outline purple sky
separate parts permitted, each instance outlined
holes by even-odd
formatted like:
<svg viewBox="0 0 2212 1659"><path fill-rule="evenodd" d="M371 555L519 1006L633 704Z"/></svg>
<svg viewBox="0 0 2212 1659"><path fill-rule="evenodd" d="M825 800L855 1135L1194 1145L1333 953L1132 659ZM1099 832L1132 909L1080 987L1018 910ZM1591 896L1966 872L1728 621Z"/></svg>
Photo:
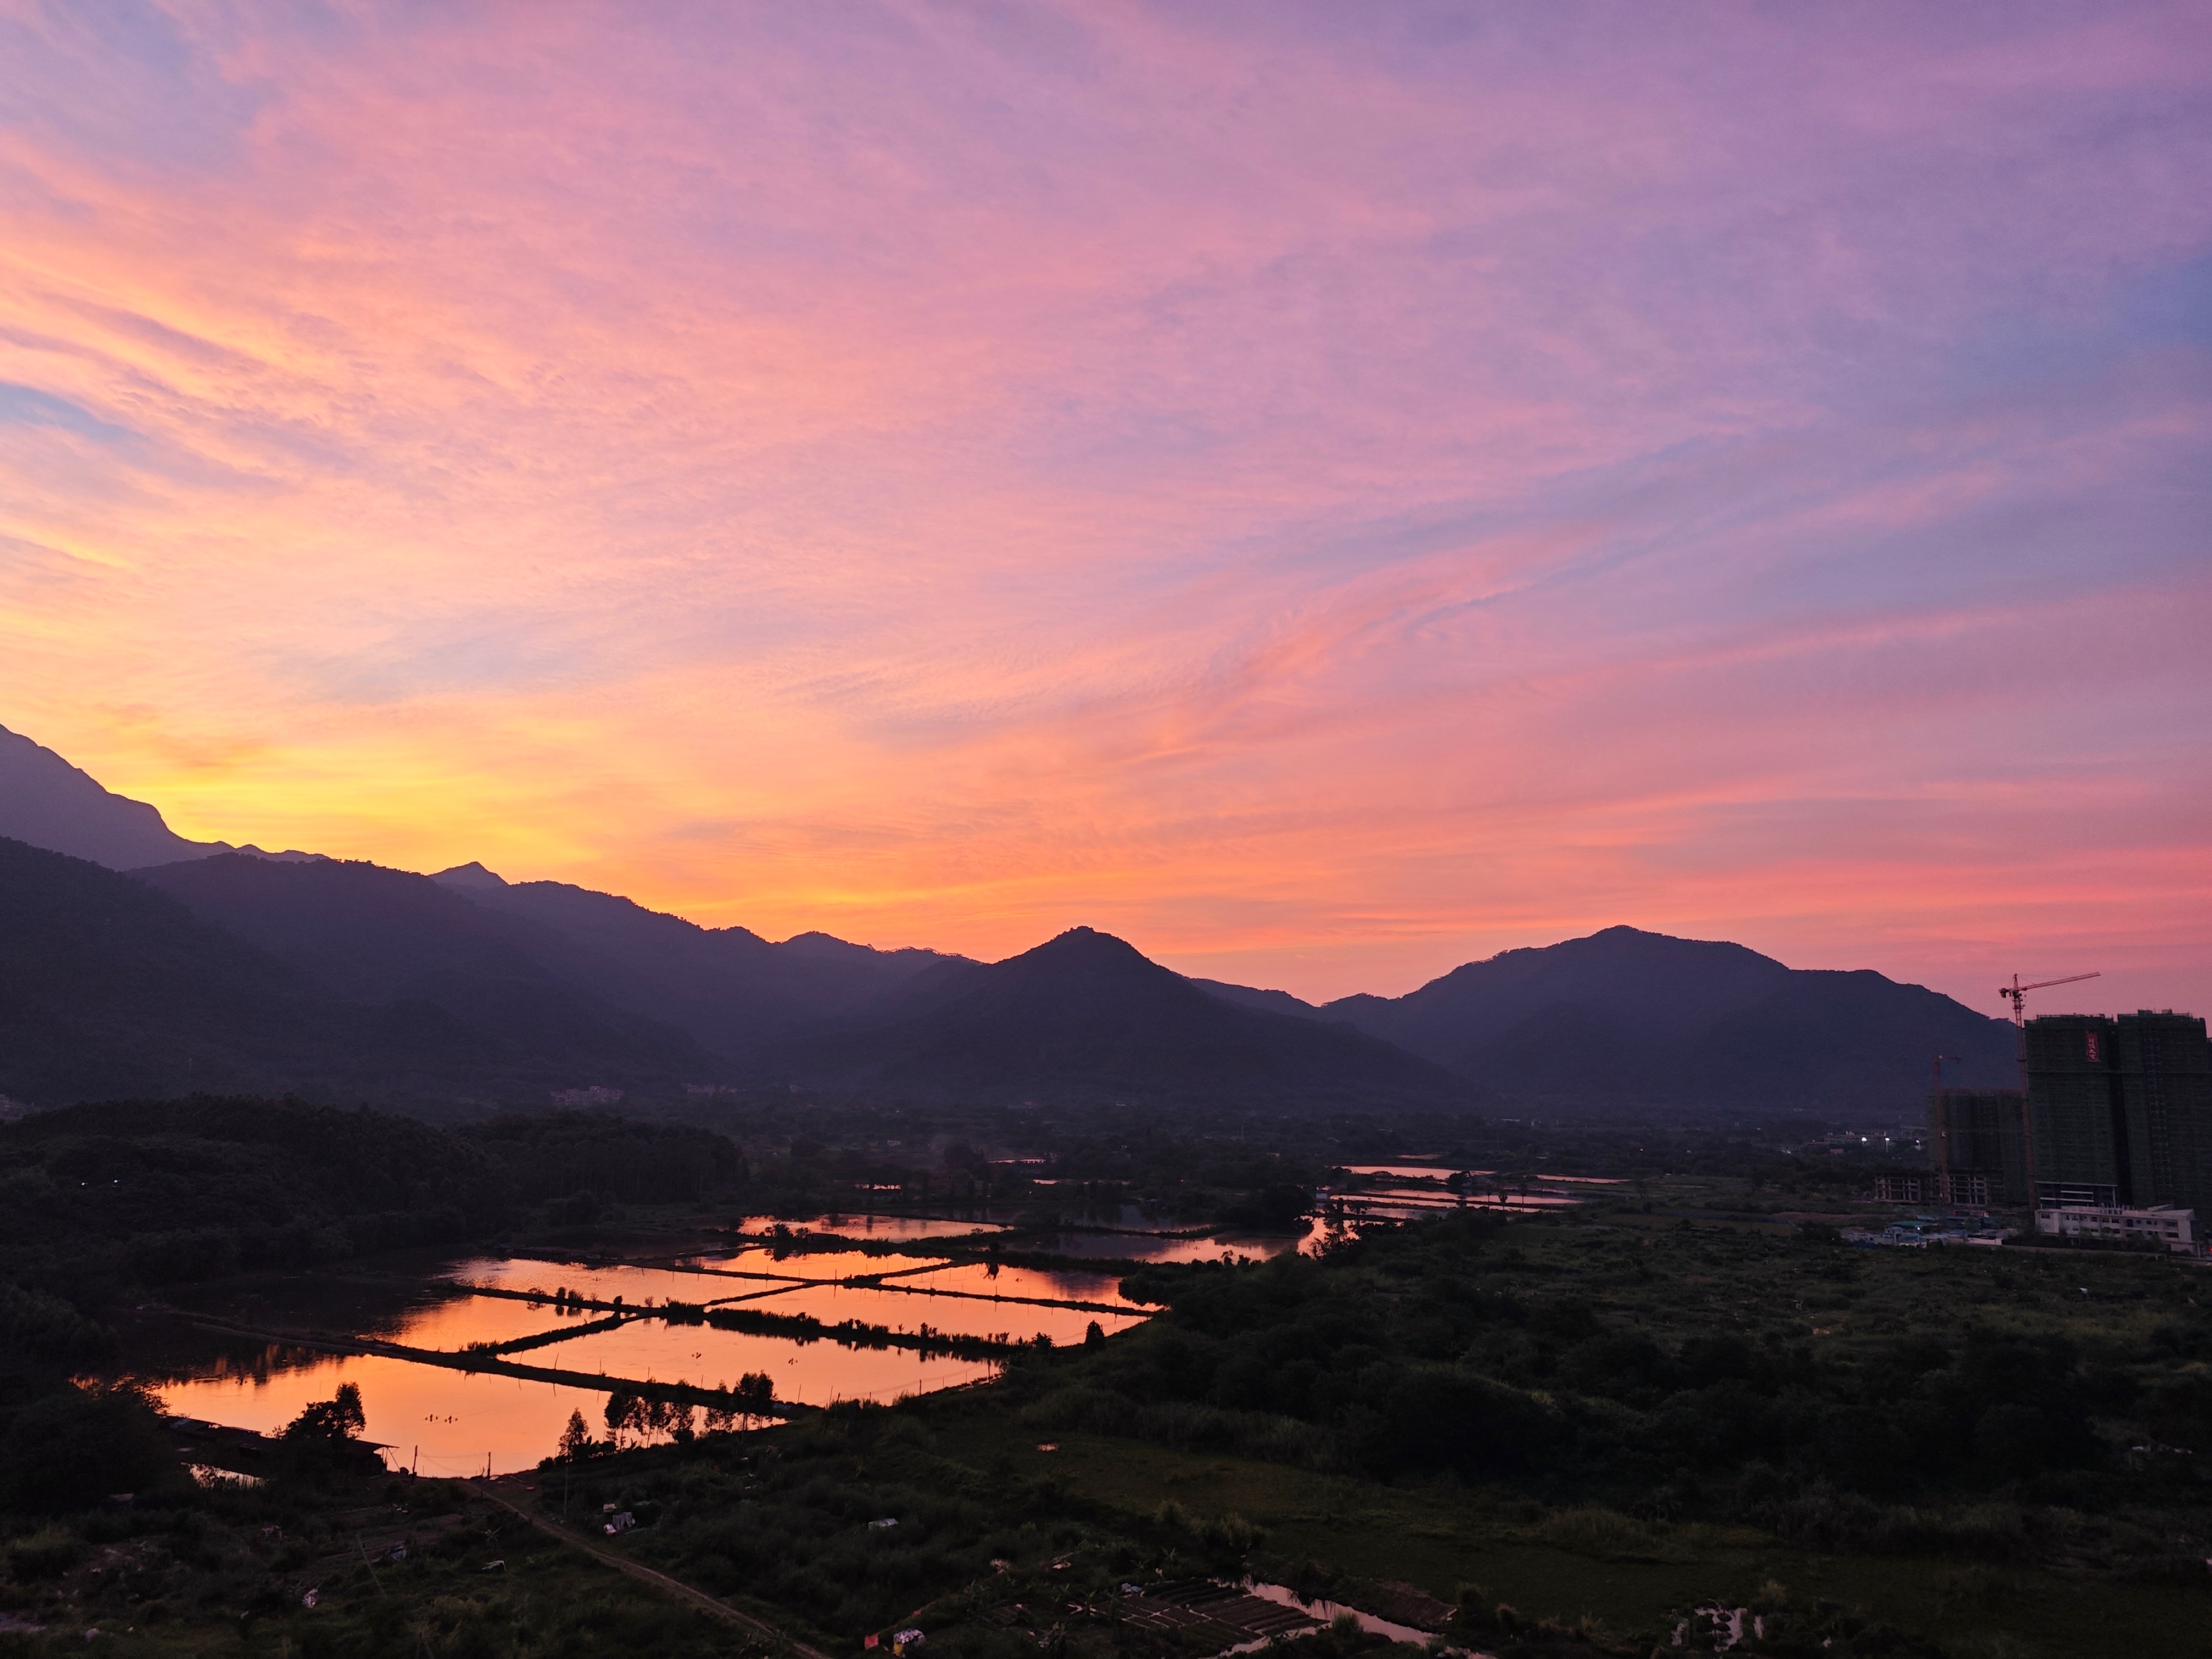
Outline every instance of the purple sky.
<svg viewBox="0 0 2212 1659"><path fill-rule="evenodd" d="M2203 6L0 6L0 714L193 834L606 886L702 919L1003 955L1078 921L1114 929L1176 967L1320 995L1402 989L1463 959L1624 921L1936 984L1995 1014L1999 977L2103 969L2070 1006L2212 1008L2212 58Z"/></svg>

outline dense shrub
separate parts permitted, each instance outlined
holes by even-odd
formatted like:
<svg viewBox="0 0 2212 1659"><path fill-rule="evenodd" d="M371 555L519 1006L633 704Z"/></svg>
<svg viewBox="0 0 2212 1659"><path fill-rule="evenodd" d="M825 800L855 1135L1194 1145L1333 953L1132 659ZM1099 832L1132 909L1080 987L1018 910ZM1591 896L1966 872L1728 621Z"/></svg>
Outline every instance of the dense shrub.
<svg viewBox="0 0 2212 1659"><path fill-rule="evenodd" d="M131 1385L69 1387L34 1401L17 1413L0 1442L0 1507L33 1513L56 1513L89 1508L118 1492L139 1492L179 1478L155 1408L143 1393Z"/></svg>

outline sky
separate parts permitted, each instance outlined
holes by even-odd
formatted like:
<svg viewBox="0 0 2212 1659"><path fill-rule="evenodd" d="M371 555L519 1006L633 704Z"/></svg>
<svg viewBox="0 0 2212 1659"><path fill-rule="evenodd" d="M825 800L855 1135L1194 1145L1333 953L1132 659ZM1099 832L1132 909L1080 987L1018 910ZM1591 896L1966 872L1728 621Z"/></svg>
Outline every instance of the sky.
<svg viewBox="0 0 2212 1659"><path fill-rule="evenodd" d="M1066 4L0 3L0 717L197 836L586 884L709 922L1004 956L1077 923L1112 930L1178 969L1322 997L1404 991L1462 961L1626 923L1933 985L1995 1015L2000 979L2100 970L2041 1008L2212 1007L2212 49L2201 4Z"/></svg>

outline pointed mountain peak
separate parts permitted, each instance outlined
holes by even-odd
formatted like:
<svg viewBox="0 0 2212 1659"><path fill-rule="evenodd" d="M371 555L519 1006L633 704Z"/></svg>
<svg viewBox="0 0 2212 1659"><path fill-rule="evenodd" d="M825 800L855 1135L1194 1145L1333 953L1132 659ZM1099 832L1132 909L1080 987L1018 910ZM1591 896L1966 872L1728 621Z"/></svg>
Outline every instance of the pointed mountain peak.
<svg viewBox="0 0 2212 1659"><path fill-rule="evenodd" d="M471 861L434 873L431 879L459 890L507 888L510 884L477 861Z"/></svg>

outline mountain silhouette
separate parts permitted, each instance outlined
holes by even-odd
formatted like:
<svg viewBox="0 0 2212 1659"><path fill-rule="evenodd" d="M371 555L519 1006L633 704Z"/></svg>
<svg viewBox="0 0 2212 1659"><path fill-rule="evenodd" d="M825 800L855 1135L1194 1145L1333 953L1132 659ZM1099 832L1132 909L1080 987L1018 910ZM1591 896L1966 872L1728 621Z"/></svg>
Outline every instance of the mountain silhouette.
<svg viewBox="0 0 2212 1659"><path fill-rule="evenodd" d="M1110 935L1079 927L1020 955L988 966L968 965L934 974L882 1023L769 1050L762 1063L807 1084L914 1097L1139 1103L1219 1102L1295 1109L1333 1106L1458 1106L1473 1092L1445 1071L1346 1026L1239 1007L1204 990Z"/></svg>
<svg viewBox="0 0 2212 1659"><path fill-rule="evenodd" d="M560 933L486 910L426 877L360 862L285 863L232 854L137 872L139 878L179 901L198 916L289 965L323 994L354 1003L413 1005L434 1009L505 1052L569 1071L590 1066L633 1078L710 1080L722 1069L686 1032L598 997L574 969L574 952Z"/></svg>
<svg viewBox="0 0 2212 1659"><path fill-rule="evenodd" d="M1081 928L995 965L922 950L880 951L811 932L775 944L742 927L708 928L614 896L554 881L510 883L476 863L425 876L356 863L185 841L149 805L118 796L29 738L0 729L0 832L15 843L0 870L18 921L0 1024L20 1042L0 1073L45 1097L77 1087L144 1092L221 1085L367 1089L379 1097L516 1098L550 1082L659 1088L734 1076L776 1077L860 1091L1012 1099L1221 1099L1285 1105L1486 1103L1507 1109L1909 1109L1938 1051L1960 1084L2002 1086L2014 1079L2012 1028L1933 992L1869 972L1797 970L1735 944L1678 939L1625 927L1464 965L1402 997L1353 996L1317 1007L1280 992L1180 977L1111 936ZM136 872L144 881L103 887L90 866Z"/></svg>
<svg viewBox="0 0 2212 1659"><path fill-rule="evenodd" d="M340 1018L301 998L284 965L195 917L177 902L95 864L8 839L0 843L0 1094L39 1105L58 1105L88 1096L180 1093L195 1087L263 1091L283 1085L289 1061L308 1060L334 1046L349 1048L355 1035Z"/></svg>
<svg viewBox="0 0 2212 1659"><path fill-rule="evenodd" d="M128 870L241 850L259 857L295 860L314 856L296 852L270 854L254 848L234 848L225 842L195 842L173 832L155 807L112 793L55 752L20 734L0 726L0 836L85 860L114 870Z"/></svg>
<svg viewBox="0 0 2212 1659"><path fill-rule="evenodd" d="M708 1048L727 1056L749 1053L768 1042L822 1030L866 1015L905 991L922 974L955 959L926 950L880 951L811 932L775 945L743 927L706 928L679 917L651 910L626 898L552 881L510 884L476 863L441 872L431 879L481 910L530 927L538 950L570 981L616 1005L676 1024Z"/></svg>
<svg viewBox="0 0 2212 1659"><path fill-rule="evenodd" d="M452 961L410 977L386 963L332 973L346 941L306 951L274 924L259 928L266 949L148 881L9 839L0 842L0 1094L40 1106L88 1098L173 1096L201 1091L301 1093L318 1099L437 1106L459 1102L544 1106L549 1090L586 1084L670 1091L714 1065L678 1031L629 1022L544 983L483 981L453 993ZM230 865L256 874L345 876L363 866L284 865L231 854L167 869L212 873L191 895L211 913ZM373 927L350 937L374 943Z"/></svg>
<svg viewBox="0 0 2212 1659"><path fill-rule="evenodd" d="M1357 994L1312 1010L1313 1018L1339 1019L1452 1070L1504 1102L1593 1109L1653 1105L1832 1109L1905 1107L1923 1091L1936 1054L1963 1057L1945 1072L1962 1086L2010 1086L2015 1079L2014 1029L1937 993L1871 972L1795 969L1736 944L1687 939L1619 926L1551 946L1512 951L1458 968L1397 1000Z"/></svg>
<svg viewBox="0 0 2212 1659"><path fill-rule="evenodd" d="M0 836L46 850L60 852L114 869L128 869L210 854L217 848L193 842L171 830L155 807L114 793L56 753L21 735L0 726Z"/></svg>

